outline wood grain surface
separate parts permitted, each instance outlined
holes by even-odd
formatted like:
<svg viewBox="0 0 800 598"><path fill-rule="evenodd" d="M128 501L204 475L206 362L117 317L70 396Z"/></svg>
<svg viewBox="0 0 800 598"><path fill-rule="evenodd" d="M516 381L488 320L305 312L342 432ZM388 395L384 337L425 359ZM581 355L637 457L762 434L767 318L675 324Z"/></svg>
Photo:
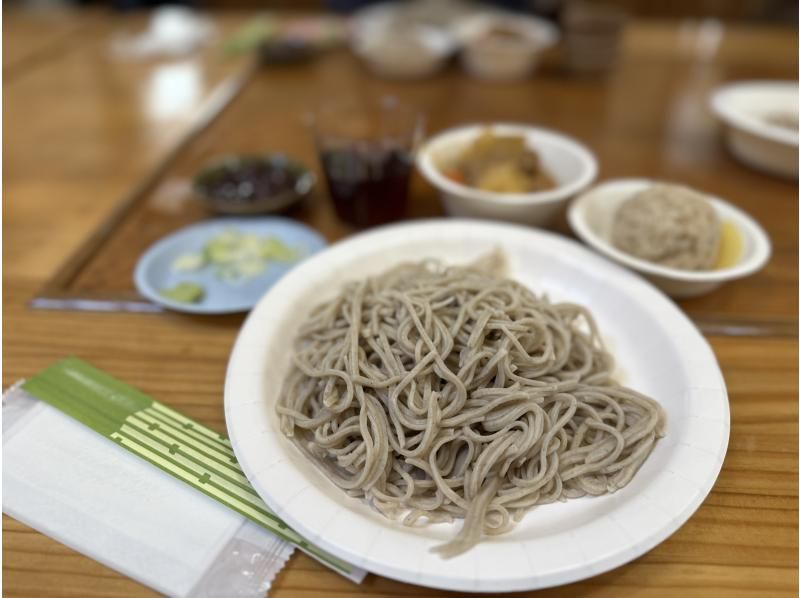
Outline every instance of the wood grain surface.
<svg viewBox="0 0 800 598"><path fill-rule="evenodd" d="M46 63L55 56L72 50L80 45L76 43L78 36L89 36L97 33L104 25L101 15L89 12L76 13L72 11L56 10L52 11L31 13L10 11L4 11L4 17L8 16L3 33L3 76L4 84L11 82L19 75L24 75L33 72L38 64Z"/></svg>
<svg viewBox="0 0 800 598"><path fill-rule="evenodd" d="M797 327L797 200L794 182L765 176L736 163L722 147L719 128L708 108L708 96L717 85L733 79L793 77L797 66L791 54L792 37L776 34L772 48L787 59L751 63L752 56L739 54L737 40L757 48L752 30L742 29L723 37L714 55L704 58L701 41L706 34L699 28L649 25L630 31L619 68L607 79L572 79L559 73L553 54L539 77L529 81L491 85L468 77L456 68L425 82L387 81L370 76L348 51L331 52L307 67L262 69L227 110L192 142L142 198L67 286L68 294L79 298L135 297L131 274L139 257L156 240L189 223L212 215L191 193L191 178L207 161L227 154L281 151L305 163L322 176L308 124L309 115L331 94L337 98L362 99L391 95L420 110L431 133L464 123L495 121L529 122L566 132L587 144L600 158L599 180L621 177L647 177L681 182L725 198L746 210L764 225L773 242L773 256L765 269L754 276L729 284L711 295L679 302L683 308L705 331L739 334L795 335ZM313 201L289 214L310 224L332 241L354 232L334 216L321 184ZM416 218L443 214L434 190L416 176L409 217ZM557 227L564 234L571 234L563 216Z"/></svg>
<svg viewBox="0 0 800 598"><path fill-rule="evenodd" d="M182 113L157 122L146 116L144 89L158 65L115 64L104 55L105 39L124 25L108 16L92 14L83 26L97 28L98 36L70 36L26 19L25 30L68 36L69 52L46 53L8 80L4 94L4 148L3 323L4 387L66 355L77 355L219 431L224 431L222 392L226 361L242 317L203 318L171 314L111 314L29 310L26 303L122 197L164 156L190 124ZM751 291L731 286L720 292L709 312L738 313L797 322L797 201L795 184L763 176L736 163L721 149L702 98L720 81L736 78L795 77L797 70L797 35L789 30L727 28L714 54L704 56L697 24L633 24L627 37L624 63L602 91L596 82L563 79L556 71L546 72L510 96L504 86L476 86L455 71L443 75L443 83L397 85L371 78L342 55L331 55L301 71L270 71L259 75L210 129L183 151L164 182L185 180L200 162L219 153L279 149L316 164L302 121L302 113L314 106L321 82L345 93L396 92L403 100L424 104L435 129L475 118L539 121L584 139L598 153L603 177L644 175L675 178L734 200L763 222L776 245L776 256ZM632 563L583 582L532 594L538 597L607 596L797 596L798 551L797 336L746 338L710 336L729 388L732 417L730 448L717 484L698 512L674 536ZM148 596L151 591L9 518L3 517L3 595L8 596ZM357 587L298 553L278 577L270 593L271 597L446 595L371 575ZM351 232L336 221L323 193L310 206L312 221L331 239ZM416 180L413 199L417 215L440 212L429 189ZM209 61L207 66L223 78L236 67ZM15 29L14 15L5 14L5 29ZM268 115L282 109L289 113L281 120Z"/></svg>
<svg viewBox="0 0 800 598"><path fill-rule="evenodd" d="M49 53L47 58L35 62L23 76L4 77L3 142L10 151L4 152L4 221L15 224L4 244L4 264L14 273L45 279L55 271L51 265L60 263L106 217L118 201L169 154L200 116L215 91L244 67L243 60L223 60L219 45L213 45L193 57L174 60L129 60L111 53L112 40L117 36L143 30L148 19L143 15L126 17L89 13L83 26L78 16L72 16L73 28L87 33L69 36L68 50ZM39 19L40 34L34 34L35 16L11 11L4 14L4 29L14 33L19 21L24 34L4 35L4 44L11 38L17 54L27 56L42 44L41 38L56 36L66 25L43 14ZM226 35L246 21L246 15L218 18L219 35ZM170 75L180 82L179 89L166 89ZM172 101L163 102L163 95L172 93Z"/></svg>

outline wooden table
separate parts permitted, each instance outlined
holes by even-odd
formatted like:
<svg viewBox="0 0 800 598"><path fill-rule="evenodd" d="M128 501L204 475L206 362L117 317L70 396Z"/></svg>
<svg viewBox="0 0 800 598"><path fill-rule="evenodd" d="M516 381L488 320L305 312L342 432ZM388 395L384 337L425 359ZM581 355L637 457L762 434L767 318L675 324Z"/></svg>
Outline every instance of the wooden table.
<svg viewBox="0 0 800 598"><path fill-rule="evenodd" d="M30 310L26 303L118 202L155 170L162 168L151 195L171 181L185 179L209 156L230 151L283 150L316 164L301 118L325 90L355 94L394 93L426 111L431 131L463 121L501 119L540 122L584 139L599 155L602 176L647 176L679 180L729 198L758 218L772 237L776 255L764 273L718 292L697 308L778 324L778 337L765 327L755 336L709 336L728 384L732 413L730 448L720 478L702 507L679 532L635 562L584 582L541 592L535 596L674 596L764 596L797 594L797 336L797 294L797 191L794 183L767 177L738 164L723 151L704 103L709 90L726 79L796 77L797 35L788 30L728 27L715 47L714 34L694 23L633 23L626 36L624 56L617 71L604 81L568 79L552 66L524 85L480 85L454 69L432 82L390 83L371 78L346 52L333 53L306 67L260 72L209 128L181 145L219 86L243 71L242 63L221 61L210 49L199 58L203 84L184 110L159 115L147 110L147 90L161 62L126 63L108 58L107 43L114 31L143 25L98 13L70 15L67 22L12 13L5 15L5 45L11 35L13 50L4 56L4 308L4 387L69 354L80 356L217 430L223 431L222 389L226 360L242 317L190 318L175 314L112 314ZM3 520L3 593L8 596L123 596L151 594L145 588L5 516ZM371 576L358 588L299 553L276 579L271 596L354 595L447 595ZM337 221L323 193L307 210L296 213L332 239L352 232ZM430 189L417 180L414 185L413 211L416 217L441 213ZM242 22L243 16L218 17L224 32Z"/></svg>

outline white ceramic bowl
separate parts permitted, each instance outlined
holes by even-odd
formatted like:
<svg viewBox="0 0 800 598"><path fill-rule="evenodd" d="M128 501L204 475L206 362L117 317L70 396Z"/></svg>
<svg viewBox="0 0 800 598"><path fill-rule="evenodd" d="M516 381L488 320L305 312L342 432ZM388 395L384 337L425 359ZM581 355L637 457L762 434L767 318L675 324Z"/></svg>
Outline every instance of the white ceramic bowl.
<svg viewBox="0 0 800 598"><path fill-rule="evenodd" d="M710 98L711 109L725 125L725 135L728 146L733 155L750 166L769 173L789 177L798 177L798 131L771 124L764 118L776 113L798 114L798 82L761 81L735 83L718 88Z"/></svg>
<svg viewBox="0 0 800 598"><path fill-rule="evenodd" d="M522 124L478 124L449 129L429 139L418 152L417 164L423 176L439 190L447 213L451 215L492 219L543 226L548 224L569 199L589 186L597 175L597 163L593 154L576 140L550 130ZM454 161L458 155L489 127L496 135L525 135L528 143L539 155L544 166L556 179L558 186L551 190L520 194L488 192L454 182L445 176L440 169L441 165Z"/></svg>
<svg viewBox="0 0 800 598"><path fill-rule="evenodd" d="M448 33L440 29L420 25L412 27L400 32L376 29L371 29L366 33L353 37L351 45L354 52L363 60L373 73L386 78L408 79L426 77L438 72L445 64L455 50L455 41Z"/></svg>
<svg viewBox="0 0 800 598"><path fill-rule="evenodd" d="M557 42L559 37L557 28L549 22L539 18L517 15L484 14L466 18L458 24L456 30L463 47L461 56L463 66L471 75L488 80L511 80L524 78L530 74L537 64L542 53ZM519 40L509 41L499 39L485 40L484 36L493 26L500 26L518 32Z"/></svg>
<svg viewBox="0 0 800 598"><path fill-rule="evenodd" d="M757 222L744 212L724 200L711 196L707 197L722 220L730 222L736 227L742 238L742 251L738 262L732 267L709 271L689 271L664 266L634 257L614 247L610 240L613 221L617 209L632 195L656 182L648 179L621 179L601 184L588 191L575 200L569 208L568 217L571 229L587 244L607 257L639 273L672 297L691 297L705 294L715 289L725 282L750 275L761 269L767 262L771 253L771 245L767 235Z"/></svg>

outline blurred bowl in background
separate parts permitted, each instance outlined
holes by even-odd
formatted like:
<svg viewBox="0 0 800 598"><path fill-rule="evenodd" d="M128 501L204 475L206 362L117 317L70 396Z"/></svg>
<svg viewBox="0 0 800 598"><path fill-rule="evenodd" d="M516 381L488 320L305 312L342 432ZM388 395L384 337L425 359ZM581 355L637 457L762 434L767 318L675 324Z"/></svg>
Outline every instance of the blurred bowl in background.
<svg viewBox="0 0 800 598"><path fill-rule="evenodd" d="M354 12L349 20L350 36L359 37L380 30L396 27L408 28L420 25L438 29L452 35L456 23L468 16L485 12L490 9L485 5L467 0L409 0L404 2L388 1L365 5Z"/></svg>
<svg viewBox="0 0 800 598"><path fill-rule="evenodd" d="M466 15L475 13L478 9L476 5L462 0L413 0L406 2L384 2L368 5L356 11L349 20L350 46L354 53L361 58L372 72L382 77L406 79L426 77L441 70L456 50L458 43L453 31L455 23Z"/></svg>
<svg viewBox="0 0 800 598"><path fill-rule="evenodd" d="M268 154L259 156L230 156L213 161L204 167L194 178L193 187L194 193L219 214L235 214L239 215L272 213L282 211L307 197L314 185L316 177L307 167L281 154Z"/></svg>
<svg viewBox="0 0 800 598"><path fill-rule="evenodd" d="M710 98L711 111L725 124L725 140L732 154L743 162L761 171L786 177L797 178L798 172L798 82L782 81L749 81L729 84L718 88Z"/></svg>
<svg viewBox="0 0 800 598"><path fill-rule="evenodd" d="M353 38L351 44L354 53L362 59L373 73L383 77L405 79L426 77L440 71L456 49L455 39L444 30L424 25L415 25L407 27L388 27L384 29L371 29Z"/></svg>
<svg viewBox="0 0 800 598"><path fill-rule="evenodd" d="M770 242L765 232L754 219L728 202L705 194L723 224L730 223L738 235L737 240L740 245L738 257L733 265L712 270L694 271L669 267L635 257L615 247L611 241L614 220L619 207L636 193L656 183L649 179L621 179L602 183L584 193L571 204L568 213L569 224L576 235L589 246L610 259L627 267L643 276L670 296L677 297L693 297L709 293L727 281L748 276L763 268L772 252Z"/></svg>
<svg viewBox="0 0 800 598"><path fill-rule="evenodd" d="M594 155L584 146L575 140L559 133L530 125L501 123L470 125L451 129L438 134L424 143L417 155L417 164L423 177L439 190L447 213L454 216L485 218L543 226L549 224L571 197L588 187L597 175L597 164ZM556 188L528 193L506 193L485 191L456 182L444 175L442 166L452 162L488 128L497 136L510 135L520 135L526 137L527 145L538 153L542 165L556 181Z"/></svg>
<svg viewBox="0 0 800 598"><path fill-rule="evenodd" d="M555 45L559 37L557 28L546 20L523 15L489 14L482 14L464 18L457 25L458 37L462 46L461 57L463 66L471 75L488 80L519 80L531 74L545 50Z"/></svg>

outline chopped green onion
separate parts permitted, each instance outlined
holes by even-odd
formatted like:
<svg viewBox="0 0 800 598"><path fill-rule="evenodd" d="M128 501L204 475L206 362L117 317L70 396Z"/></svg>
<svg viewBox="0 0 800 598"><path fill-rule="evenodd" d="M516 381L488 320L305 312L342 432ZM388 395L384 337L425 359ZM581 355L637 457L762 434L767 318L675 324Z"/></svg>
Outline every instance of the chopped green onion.
<svg viewBox="0 0 800 598"><path fill-rule="evenodd" d="M242 233L234 229L227 229L210 239L200 252L181 255L172 264L173 270L182 272L197 271L211 265L215 274L220 280L231 282L241 281L259 276L266 270L270 262L291 262L300 258L300 251L288 246L276 237L262 237L254 233Z"/></svg>
<svg viewBox="0 0 800 598"><path fill-rule="evenodd" d="M189 304L199 303L205 296L205 290L201 285L189 282L181 282L171 288L159 290L159 293L164 297L180 303Z"/></svg>

